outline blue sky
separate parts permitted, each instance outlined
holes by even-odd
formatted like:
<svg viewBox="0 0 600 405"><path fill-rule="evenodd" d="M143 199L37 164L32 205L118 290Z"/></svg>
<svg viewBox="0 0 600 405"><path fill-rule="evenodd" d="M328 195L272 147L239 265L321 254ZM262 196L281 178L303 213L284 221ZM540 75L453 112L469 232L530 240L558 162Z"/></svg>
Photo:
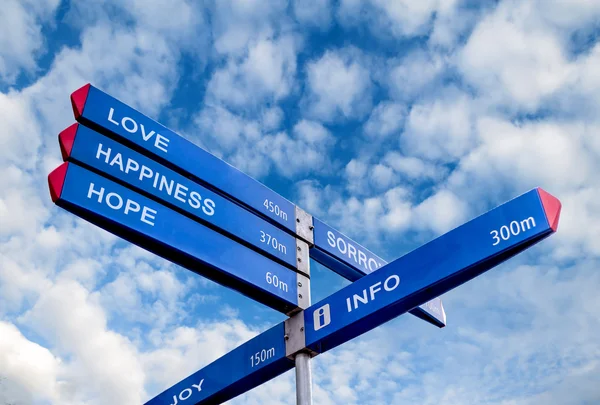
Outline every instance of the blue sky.
<svg viewBox="0 0 600 405"><path fill-rule="evenodd" d="M5 0L0 11L0 240L0 404L140 404L285 317L125 242L52 205L45 176L61 162L57 134L73 122L69 93L89 82L147 114L262 182L390 261L518 194L540 186L563 201L559 233L516 258L443 296L449 326L440 330L407 315L314 359L315 404L594 404L600 402L600 305L598 268L600 252L600 136L600 42L600 3L581 0L470 1L466 0L230 0L197 2L184 0L63 1ZM294 404L294 376L291 371L234 400L232 404ZM313 264L313 301L340 289L346 282L323 267Z"/></svg>

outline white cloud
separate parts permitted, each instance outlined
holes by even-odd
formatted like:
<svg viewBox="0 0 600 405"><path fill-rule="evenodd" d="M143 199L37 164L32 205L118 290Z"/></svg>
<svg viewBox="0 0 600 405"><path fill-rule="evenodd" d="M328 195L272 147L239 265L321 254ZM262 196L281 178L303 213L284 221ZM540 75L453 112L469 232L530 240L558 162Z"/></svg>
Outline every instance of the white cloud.
<svg viewBox="0 0 600 405"><path fill-rule="evenodd" d="M366 161L357 159L351 159L346 165L344 169L344 174L347 183L346 186L349 191L353 193L363 194L366 190L366 184L369 167L368 163Z"/></svg>
<svg viewBox="0 0 600 405"><path fill-rule="evenodd" d="M427 51L422 49L417 49L398 60L393 60L389 63L392 65L389 72L388 83L391 95L398 100L411 100L417 97L421 97L432 92L438 88L442 76L447 66L447 62L444 57L436 53Z"/></svg>
<svg viewBox="0 0 600 405"><path fill-rule="evenodd" d="M458 160L467 153L474 145L475 138L473 132L473 101L469 96L453 90L448 90L431 101L425 101L413 105L407 118L404 132L401 136L401 144L403 152L407 155L445 162Z"/></svg>
<svg viewBox="0 0 600 405"><path fill-rule="evenodd" d="M30 311L21 317L21 321L29 326L53 343L58 351L67 355L74 356L74 360L70 362L65 372L71 386L71 398L74 402L87 401L91 404L130 402L140 403L143 392L144 374L134 346L122 336L108 329L106 325L106 315L103 308L91 299L88 291L76 282L65 280L57 283L42 293L39 299Z"/></svg>
<svg viewBox="0 0 600 405"><path fill-rule="evenodd" d="M252 121L247 121L223 107L218 106L204 108L195 120L196 124L202 129L203 133L201 140L205 138L216 143L219 149L226 153L230 153L236 149L246 140L253 143L259 141L261 134L261 128L258 122Z"/></svg>
<svg viewBox="0 0 600 405"><path fill-rule="evenodd" d="M539 22L536 17L537 11L532 8L531 2L522 2L516 3L507 1L501 3L494 11L482 19L477 25L460 54L458 64L466 80L477 87L483 97L493 103L498 103L511 110L522 109L526 111L536 111L542 101L553 94L564 85L573 71L566 58L561 41L554 31Z"/></svg>
<svg viewBox="0 0 600 405"><path fill-rule="evenodd" d="M393 169L385 165L377 164L372 167L370 172L371 180L376 187L376 188L380 190L389 188L394 182L395 178L395 174Z"/></svg>
<svg viewBox="0 0 600 405"><path fill-rule="evenodd" d="M0 80L12 85L22 72L33 73L37 67L36 59L44 50L44 39L42 35L42 24L46 24L53 16L60 0L51 0L38 2L27 0L6 0L2 6L2 13L0 13L0 24L3 28L0 32Z"/></svg>
<svg viewBox="0 0 600 405"><path fill-rule="evenodd" d="M245 323L243 307L188 313L199 302L218 301L220 296L207 295L201 278L179 279L166 263L51 205L45 175L60 162L55 134L73 121L67 94L89 81L155 117L167 106L177 85L193 96L179 55L191 54L195 74L211 57L226 86L212 91L195 123L208 134L200 139L233 164L255 175L279 174L296 179L311 176L297 185L300 205L376 251L388 250L392 257L529 188L540 185L563 201L559 232L521 257L443 297L452 323L441 332L410 317L401 318L314 360L316 403L524 404L598 400L598 274L600 198L597 178L599 82L597 73L600 46L592 41L581 54L570 39L592 29L599 12L596 2L570 2L568 8L558 1L502 2L482 19L462 52L453 49L482 11L465 12L453 1L407 2L344 0L337 14L351 34L372 32L369 41L429 34L418 40L426 46L383 65L374 45L367 56L359 50L296 42L299 26L327 27L329 1L311 1L315 8L301 9L284 1L230 0L210 3L210 18L190 1L145 3L129 0L128 6L73 3L69 21L80 16L81 44L59 50L48 72L28 88L0 94L0 118L5 125L0 144L0 318L0 355L0 387L0 398L31 403L36 400L63 404L141 402L268 327ZM44 43L37 33L55 11L53 2L42 13L19 5L29 16L13 12L14 23L25 22L19 50L10 50L13 66L0 74L5 82L23 72L32 73ZM289 403L294 393L292 372L232 401L239 404ZM355 133L353 125L385 143L347 135ZM393 136L406 125L400 149L391 145ZM441 84L455 79L460 90L441 89ZM395 119L409 103L413 105L405 121ZM316 120L333 122L341 118L344 126L325 127ZM210 41L208 22L215 42L211 51L202 47ZM307 81L296 83L298 70ZM306 88L301 102L293 97ZM251 322L264 322L255 313ZM334 155L334 141L341 145Z"/></svg>
<svg viewBox="0 0 600 405"><path fill-rule="evenodd" d="M330 162L327 154L330 147L334 144L335 140L328 130L318 123L313 121L301 120L293 127L293 137L281 132L273 135L264 136L256 146L264 155L272 159L276 171L284 176L289 177L310 173L322 173L331 170Z"/></svg>
<svg viewBox="0 0 600 405"><path fill-rule="evenodd" d="M366 177L362 187L367 184L372 188L369 193L359 193L354 191L348 196L338 189L329 187L322 188L314 182L303 182L299 187L299 205L312 211L318 217L359 242L371 246L371 250L375 251L380 247L381 239L395 238L410 230L416 230L427 236L443 234L467 219L470 206L451 190L441 189L422 199L412 195L409 188L397 184L395 180L388 180L390 176L395 178L396 174L391 174L388 166L374 165L369 173L362 162L353 162L346 167L347 172L353 171ZM350 191L360 186L360 177L349 179ZM328 201L324 207L323 201Z"/></svg>
<svg viewBox="0 0 600 405"><path fill-rule="evenodd" d="M481 11L475 8L466 6L464 1L450 0L440 2L435 14L435 19L433 23L433 28L429 36L428 44L436 49L449 50L455 49L461 40L461 37L467 34L470 29L477 23L477 19ZM490 5L481 1L480 6L484 9Z"/></svg>
<svg viewBox="0 0 600 405"><path fill-rule="evenodd" d="M324 126L317 122L302 119L293 126L291 135L284 131L272 133L273 123L263 119L261 121L247 120L222 107L204 108L195 121L202 129L207 142L216 143L215 148L207 148L213 153L250 175L256 177L265 176L273 170L286 177L290 177L327 170L331 170L329 161L326 157L329 149L335 142L335 138L331 134Z"/></svg>
<svg viewBox="0 0 600 405"><path fill-rule="evenodd" d="M287 36L276 39L261 39L249 45L248 52L244 59L229 58L225 67L215 72L208 85L208 94L210 98L234 107L241 108L248 106L255 106L266 101L277 101L285 97L292 91L296 73L296 53L300 43L293 37Z"/></svg>
<svg viewBox="0 0 600 405"><path fill-rule="evenodd" d="M261 120L262 128L266 131L274 131L279 129L281 125L285 115L283 111L280 107L270 107L272 108L265 109L262 114Z"/></svg>
<svg viewBox="0 0 600 405"><path fill-rule="evenodd" d="M398 131L403 126L406 113L406 107L402 104L387 102L380 102L373 110L367 122L365 123L364 128L365 133L370 137L375 138L384 138Z"/></svg>
<svg viewBox="0 0 600 405"><path fill-rule="evenodd" d="M331 21L332 7L331 0L293 0L293 9L297 20L301 23L310 26L314 26L323 29L329 28Z"/></svg>
<svg viewBox="0 0 600 405"><path fill-rule="evenodd" d="M408 0L341 0L337 15L341 24L348 27L359 26L365 24L372 33L380 37L390 35L396 38L404 38L418 36L425 36L431 29L436 18L445 17L451 14L459 2L455 0L425 0L416 2Z"/></svg>
<svg viewBox="0 0 600 405"><path fill-rule="evenodd" d="M245 54L250 43L254 42L258 39L271 37L278 31L281 26L286 26L290 23L285 11L287 7L287 1L283 0L264 1L260 0L226 0L222 1L213 1L211 18L214 41L213 45L218 54L239 56Z"/></svg>
<svg viewBox="0 0 600 405"><path fill-rule="evenodd" d="M410 156L405 156L397 152L390 152L385 155L383 161L384 163L395 170L400 176L410 181L430 181L428 180L439 181L447 174L448 170L441 166L436 165L430 162L426 161Z"/></svg>
<svg viewBox="0 0 600 405"><path fill-rule="evenodd" d="M382 19L387 19L388 29L396 36L409 36L423 34L428 27L433 12L437 9L437 0L427 0L416 2L408 0L372 0L373 5L383 13Z"/></svg>
<svg viewBox="0 0 600 405"><path fill-rule="evenodd" d="M467 216L468 208L464 201L458 196L451 191L442 189L438 191L433 195L420 203L414 210L413 225L415 229L423 229L427 231L431 230L435 235L440 235L450 231L453 228L468 220Z"/></svg>
<svg viewBox="0 0 600 405"><path fill-rule="evenodd" d="M61 386L58 380L61 360L57 358L47 349L27 339L14 324L0 321L0 363L2 367L0 371L0 402L5 403L30 403L34 400L56 400Z"/></svg>
<svg viewBox="0 0 600 405"><path fill-rule="evenodd" d="M536 0L531 2L533 10L551 24L559 28L565 29L570 31L577 30L595 23L600 15L600 4L594 1L582 0L576 0L566 3L560 0Z"/></svg>
<svg viewBox="0 0 600 405"><path fill-rule="evenodd" d="M308 92L304 101L311 116L326 121L333 121L340 117L344 119L353 119L363 117L371 106L371 74L368 68L366 59L355 49L344 49L337 51L327 51L317 60L307 63L307 69Z"/></svg>
<svg viewBox="0 0 600 405"><path fill-rule="evenodd" d="M259 330L246 324L235 318L230 318L225 321L200 321L193 327L178 327L172 330L156 334L152 350L140 355L145 370L147 370L146 384L150 386L148 399L156 395L200 369L258 334Z"/></svg>

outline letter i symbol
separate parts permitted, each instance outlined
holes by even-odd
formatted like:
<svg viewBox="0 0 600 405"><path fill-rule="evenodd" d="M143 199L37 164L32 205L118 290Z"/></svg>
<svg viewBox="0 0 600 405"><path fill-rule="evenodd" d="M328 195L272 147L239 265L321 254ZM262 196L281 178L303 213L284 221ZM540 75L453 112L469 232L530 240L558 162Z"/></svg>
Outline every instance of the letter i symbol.
<svg viewBox="0 0 600 405"><path fill-rule="evenodd" d="M314 330L316 331L330 324L331 323L330 308L329 304L327 304L314 311L313 316L314 326Z"/></svg>

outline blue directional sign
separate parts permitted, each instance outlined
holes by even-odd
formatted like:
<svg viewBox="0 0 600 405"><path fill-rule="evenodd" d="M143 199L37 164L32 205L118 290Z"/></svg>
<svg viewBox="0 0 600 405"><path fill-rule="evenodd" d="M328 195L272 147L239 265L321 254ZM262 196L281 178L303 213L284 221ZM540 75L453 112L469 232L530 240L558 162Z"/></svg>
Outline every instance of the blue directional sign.
<svg viewBox="0 0 600 405"><path fill-rule="evenodd" d="M281 323L259 335L181 381L149 401L144 405L213 404L220 404L293 368L295 363L286 357L286 351L284 337L284 324Z"/></svg>
<svg viewBox="0 0 600 405"><path fill-rule="evenodd" d="M88 84L72 94L71 98L76 119L82 123L108 135L115 135L132 147L145 154L150 153L153 158L173 169L182 171L211 187L221 190L242 203L252 208L266 217L295 233L296 225L295 205L267 187L254 179L139 112L96 88Z"/></svg>
<svg viewBox="0 0 600 405"><path fill-rule="evenodd" d="M430 242L351 284L305 310L304 317L306 336L306 346L317 352L322 353L382 324L468 281L540 241L556 231L560 210L560 202L541 189L535 189L506 203Z"/></svg>
<svg viewBox="0 0 600 405"><path fill-rule="evenodd" d="M297 265L296 254L296 242L295 238L238 205L152 160L115 141L79 124L75 124L60 133L59 138L63 159L94 169L123 183L176 210L188 214L192 218L253 248L264 254L272 256L295 269Z"/></svg>
<svg viewBox="0 0 600 405"><path fill-rule="evenodd" d="M295 312L299 307L297 273L209 228L121 185L72 163L65 163L50 174L48 179L51 196L56 204L100 227L162 257L254 299L283 313Z"/></svg>
<svg viewBox="0 0 600 405"><path fill-rule="evenodd" d="M296 315L303 318L303 327L297 331L304 337L305 345L297 349L309 348L316 356L346 342L430 300L428 309L435 314L439 310L436 299L431 298L448 291L487 271L547 237L557 230L561 205L555 197L538 188L506 203L428 243L344 288ZM253 388L290 369L294 365L285 362L286 348L276 345L286 331L283 323L262 334L182 381L150 401L146 405L175 405L189 398L188 405L203 405L221 403ZM205 393L203 386L208 382L206 375L223 375ZM254 364L271 367L268 372L260 368L255 368Z"/></svg>
<svg viewBox="0 0 600 405"><path fill-rule="evenodd" d="M88 84L77 90L70 96L76 120L128 146L218 193L221 193L271 221L295 236L302 237L296 234L296 206L280 195L244 173L240 171L136 110L96 88ZM339 273L348 279L353 281L386 263L383 260L320 221L316 220L314 229L315 235L314 247L310 248L310 257ZM439 327L445 326L445 318L439 317L442 302L438 300L430 305L436 307L436 311L431 311L424 305L409 312ZM266 236L261 236L259 245L271 237L271 244L280 249L278 242L285 239L272 231ZM336 235L335 244L332 248L329 231ZM342 240L347 241L345 253L340 253L339 249L343 248ZM253 238L247 242L255 246Z"/></svg>
<svg viewBox="0 0 600 405"><path fill-rule="evenodd" d="M367 274L371 273L386 265L387 262L351 239L318 219L313 217L314 233L314 243L321 248L311 252L311 257L320 263L330 268L350 281L355 281ZM437 298L409 311L412 314L439 327L444 327L446 323L446 318L441 299Z"/></svg>
<svg viewBox="0 0 600 405"><path fill-rule="evenodd" d="M316 254L313 258L332 269L349 280L354 281L360 278L364 275L373 272L388 263L352 240L316 218L313 218L314 232L314 241L316 245L321 247L320 252Z"/></svg>

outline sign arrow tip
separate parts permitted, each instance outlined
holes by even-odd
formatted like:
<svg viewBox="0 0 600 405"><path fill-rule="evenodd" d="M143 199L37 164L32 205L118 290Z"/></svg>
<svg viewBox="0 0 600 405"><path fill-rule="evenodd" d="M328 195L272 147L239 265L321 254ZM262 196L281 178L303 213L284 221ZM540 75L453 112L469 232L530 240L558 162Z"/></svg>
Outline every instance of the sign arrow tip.
<svg viewBox="0 0 600 405"><path fill-rule="evenodd" d="M62 157L65 162L71 154L71 153L77 132L79 124L75 123L70 126L61 132L60 132L58 136Z"/></svg>
<svg viewBox="0 0 600 405"><path fill-rule="evenodd" d="M48 175L48 184L52 201L55 202L60 198L62 191L68 167L68 163L63 163Z"/></svg>
<svg viewBox="0 0 600 405"><path fill-rule="evenodd" d="M88 94L91 84L88 83L71 94L71 102L73 110L76 119L80 119L79 118L83 113L83 111Z"/></svg>
<svg viewBox="0 0 600 405"><path fill-rule="evenodd" d="M555 232L557 231L560 215L562 205L560 201L555 197L550 194L541 188L537 189L542 204L548 223L553 231Z"/></svg>

